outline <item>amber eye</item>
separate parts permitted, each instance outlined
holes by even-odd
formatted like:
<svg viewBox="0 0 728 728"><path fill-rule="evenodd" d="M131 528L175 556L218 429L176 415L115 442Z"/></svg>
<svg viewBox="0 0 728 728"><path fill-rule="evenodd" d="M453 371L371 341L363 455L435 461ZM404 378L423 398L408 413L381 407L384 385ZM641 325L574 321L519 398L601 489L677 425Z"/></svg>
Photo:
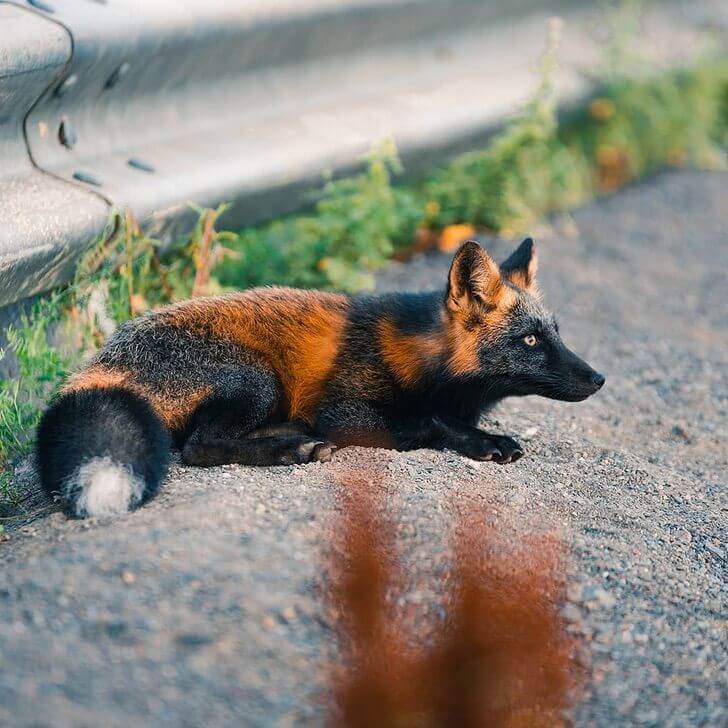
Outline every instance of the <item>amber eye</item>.
<svg viewBox="0 0 728 728"><path fill-rule="evenodd" d="M535 347L538 342L538 340L536 336L532 334L531 334L524 336L524 342L530 347Z"/></svg>

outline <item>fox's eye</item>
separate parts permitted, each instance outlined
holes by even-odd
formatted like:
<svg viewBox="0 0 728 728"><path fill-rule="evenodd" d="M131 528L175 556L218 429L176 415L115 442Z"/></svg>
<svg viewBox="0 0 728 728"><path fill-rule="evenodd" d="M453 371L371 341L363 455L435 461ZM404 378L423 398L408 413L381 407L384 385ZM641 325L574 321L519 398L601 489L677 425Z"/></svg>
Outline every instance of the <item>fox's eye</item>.
<svg viewBox="0 0 728 728"><path fill-rule="evenodd" d="M535 347L538 342L538 340L536 336L532 334L531 334L524 336L524 342L530 347Z"/></svg>

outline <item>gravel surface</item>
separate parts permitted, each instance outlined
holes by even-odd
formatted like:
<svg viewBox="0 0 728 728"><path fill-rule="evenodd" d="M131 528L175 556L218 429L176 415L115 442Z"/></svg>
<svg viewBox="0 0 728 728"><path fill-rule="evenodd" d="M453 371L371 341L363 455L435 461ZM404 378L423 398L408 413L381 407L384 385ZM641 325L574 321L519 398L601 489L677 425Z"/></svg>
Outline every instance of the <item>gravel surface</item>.
<svg viewBox="0 0 728 728"><path fill-rule="evenodd" d="M230 466L205 470L174 466L162 495L143 509L114 521L70 521L57 512L10 532L0 548L0 726L82 726L321 725L326 711L324 669L335 656L330 612L320 594L328 531L338 508L342 473L372 472L384 495L414 591L406 596L424 615L437 610L448 561L448 524L458 503L477 496L496 514L508 538L543 530L559 532L569 546L569 601L564 608L572 630L583 635L591 676L588 694L575 710L576 726L724 726L728 724L726 534L726 447L728 395L727 216L725 205L728 174L681 171L667 174L596 203L535 232L541 243L541 282L548 304L560 314L563 338L607 376L606 388L587 402L573 405L529 398L504 403L492 418L527 446L526 457L511 467L475 463L451 453L346 449L327 464L263 469ZM442 283L448 263L443 256L426 256L388 268L379 279L382 289L419 288ZM484 241L502 258L512 243Z"/></svg>

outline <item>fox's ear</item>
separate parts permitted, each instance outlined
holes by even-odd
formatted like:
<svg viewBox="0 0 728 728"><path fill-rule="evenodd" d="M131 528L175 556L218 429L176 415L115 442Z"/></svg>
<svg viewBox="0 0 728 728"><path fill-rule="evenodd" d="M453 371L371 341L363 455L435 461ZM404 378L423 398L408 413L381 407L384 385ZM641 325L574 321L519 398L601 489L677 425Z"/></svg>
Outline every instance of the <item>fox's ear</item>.
<svg viewBox="0 0 728 728"><path fill-rule="evenodd" d="M500 267L503 276L518 287L531 291L536 291L537 254L535 244L532 238L526 238L520 245Z"/></svg>
<svg viewBox="0 0 728 728"><path fill-rule="evenodd" d="M498 294L503 285L500 272L496 263L484 249L475 241L468 241L463 244L455 255L449 273L447 301L448 307L452 309L461 309L470 304L477 303L483 304L488 306L497 305Z"/></svg>

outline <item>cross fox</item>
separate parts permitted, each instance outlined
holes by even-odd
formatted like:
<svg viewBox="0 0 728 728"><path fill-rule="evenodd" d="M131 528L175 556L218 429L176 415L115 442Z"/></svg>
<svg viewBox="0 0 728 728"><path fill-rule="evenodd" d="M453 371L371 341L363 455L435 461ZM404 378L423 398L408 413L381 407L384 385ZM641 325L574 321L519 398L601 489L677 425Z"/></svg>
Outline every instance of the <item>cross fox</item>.
<svg viewBox="0 0 728 728"><path fill-rule="evenodd" d="M183 462L194 466L291 464L328 460L336 447L357 444L406 450L420 448L450 449L474 459L510 464L521 457L524 449L512 438L479 430L477 424L487 409L507 396L539 395L566 401L581 401L602 388L605 378L563 345L555 319L542 306L535 279L537 260L534 242L529 237L500 267L477 242L466 242L455 254L444 291L357 296L273 287L187 301L157 310L123 324L83 369L71 376L42 418L37 435L38 459L42 483L48 494L59 494L69 515L80 517L117 514L137 507L155 495L165 475L172 445L181 449Z"/></svg>

